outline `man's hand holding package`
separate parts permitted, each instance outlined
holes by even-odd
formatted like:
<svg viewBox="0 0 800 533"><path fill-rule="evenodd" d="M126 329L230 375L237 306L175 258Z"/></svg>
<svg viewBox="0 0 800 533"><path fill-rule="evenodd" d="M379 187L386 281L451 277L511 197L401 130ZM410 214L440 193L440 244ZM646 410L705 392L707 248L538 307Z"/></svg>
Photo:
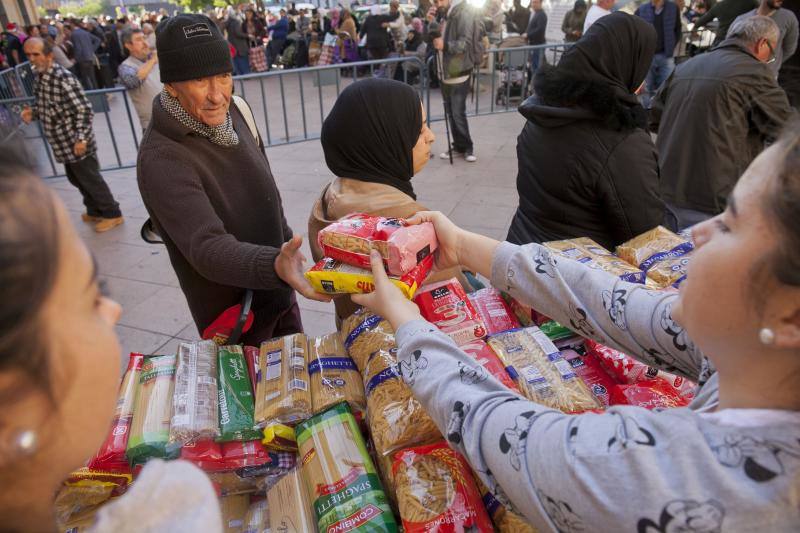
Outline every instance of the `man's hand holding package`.
<svg viewBox="0 0 800 533"><path fill-rule="evenodd" d="M281 251L275 260L274 267L277 274L282 280L303 296L309 299L324 302L331 302L331 296L321 294L316 292L304 277L306 259L300 251L302 243L302 237L297 235L290 240L282 245Z"/></svg>

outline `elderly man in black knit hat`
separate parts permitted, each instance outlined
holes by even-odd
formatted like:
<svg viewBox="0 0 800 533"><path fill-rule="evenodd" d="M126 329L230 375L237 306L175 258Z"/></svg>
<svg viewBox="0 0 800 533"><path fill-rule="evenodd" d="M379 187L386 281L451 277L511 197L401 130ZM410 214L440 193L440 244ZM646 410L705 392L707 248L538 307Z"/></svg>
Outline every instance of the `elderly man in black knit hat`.
<svg viewBox="0 0 800 533"><path fill-rule="evenodd" d="M153 101L152 119L139 151L137 166L138 183L146 207L156 228L162 236L198 330L201 334L228 308L238 304L247 289L254 290L253 306L254 323L240 341L252 344L274 337L303 331L294 290L309 298L328 301L327 297L316 294L303 277L305 259L300 252L301 238L293 235L285 220L280 197L249 107L241 98L233 97L232 62L227 43L215 24L204 15L182 14L160 22L156 30L160 77L165 89Z"/></svg>

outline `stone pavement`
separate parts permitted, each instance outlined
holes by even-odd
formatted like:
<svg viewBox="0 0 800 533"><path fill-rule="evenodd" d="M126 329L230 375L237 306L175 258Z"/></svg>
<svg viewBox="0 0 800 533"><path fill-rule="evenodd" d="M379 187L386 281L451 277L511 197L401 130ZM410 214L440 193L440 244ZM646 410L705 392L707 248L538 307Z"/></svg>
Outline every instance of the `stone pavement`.
<svg viewBox="0 0 800 533"><path fill-rule="evenodd" d="M84 210L79 193L63 178L47 180L66 204L81 235L98 260L102 279L106 281L112 297L123 305L123 311L117 330L121 341L123 358L131 351L146 353L171 353L182 340L195 340L199 337L165 249L162 245L149 245L140 239L139 230L147 215L139 194L134 169L105 172L105 177L121 205L127 223L105 234L96 234L89 225L81 223L79 215ZM453 166L437 157L446 147L444 122L433 123L433 130L437 137L434 147L435 157L413 181L420 202L430 208L442 211L461 227L500 239L505 236L518 200L515 186L516 172L516 139L525 120L515 112L469 119L478 162L471 164L456 158ZM309 212L321 189L332 177L325 164L319 141L308 142L269 148L267 154L281 194L288 223L296 233L306 235ZM306 334L321 335L335 330L333 304L318 303L298 297ZM304 244L305 255L310 258L307 243Z"/></svg>

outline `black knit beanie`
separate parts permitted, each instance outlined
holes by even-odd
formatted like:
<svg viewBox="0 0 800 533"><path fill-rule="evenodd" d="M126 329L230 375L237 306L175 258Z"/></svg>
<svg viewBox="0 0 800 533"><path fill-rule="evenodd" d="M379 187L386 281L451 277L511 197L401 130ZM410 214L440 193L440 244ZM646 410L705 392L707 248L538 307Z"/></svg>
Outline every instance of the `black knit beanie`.
<svg viewBox="0 0 800 533"><path fill-rule="evenodd" d="M161 21L156 28L156 41L161 83L167 83L212 76L233 71L233 67L229 45L214 22L205 15L195 14L180 14Z"/></svg>

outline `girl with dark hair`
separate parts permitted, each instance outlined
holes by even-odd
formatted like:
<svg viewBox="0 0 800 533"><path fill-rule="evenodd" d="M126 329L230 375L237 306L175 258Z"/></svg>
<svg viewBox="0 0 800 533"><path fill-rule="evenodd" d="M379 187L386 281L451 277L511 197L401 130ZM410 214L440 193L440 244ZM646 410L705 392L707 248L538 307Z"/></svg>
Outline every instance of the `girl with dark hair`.
<svg viewBox="0 0 800 533"><path fill-rule="evenodd" d="M55 531L53 496L69 473L87 463L106 437L115 411L120 373L120 346L114 327L122 312L118 304L105 296L97 280L97 265L70 222L65 207L55 194L25 166L19 151L5 144L0 145L0 294L4 295L0 311L0 485L0 522L2 531ZM222 531L221 515L213 487L204 473L189 463L154 461L146 465L126 495L100 509L92 531Z"/></svg>
<svg viewBox="0 0 800 533"><path fill-rule="evenodd" d="M602 413L566 414L520 397L489 375L476 382L461 379L475 364L450 338L422 319L418 309L387 279L380 256L372 257L376 291L352 298L388 320L396 332L398 367L416 369L403 379L453 447L462 452L497 499L522 513L538 531L582 532L586 531L693 532L800 531L800 335L800 127L796 123L781 139L757 157L738 182L723 214L692 228L695 248L681 291L653 291L556 254L538 244L519 246L461 230L440 213L420 213L409 222L433 222L438 237L437 268L461 264L491 278L493 285L584 336L629 354L646 364L673 372L699 383L689 407L651 410L635 406L616 405Z"/></svg>
<svg viewBox="0 0 800 533"><path fill-rule="evenodd" d="M599 19L580 40L566 51L557 66L540 68L534 79L534 94L520 108L520 112L527 120L517 143L518 167L517 188L520 200L507 237L510 242L521 244L587 236L609 249L663 222L666 211L659 192L659 173L657 155L646 126L646 114L635 96L647 74L656 47L656 33L652 26L639 18L621 12Z"/></svg>

